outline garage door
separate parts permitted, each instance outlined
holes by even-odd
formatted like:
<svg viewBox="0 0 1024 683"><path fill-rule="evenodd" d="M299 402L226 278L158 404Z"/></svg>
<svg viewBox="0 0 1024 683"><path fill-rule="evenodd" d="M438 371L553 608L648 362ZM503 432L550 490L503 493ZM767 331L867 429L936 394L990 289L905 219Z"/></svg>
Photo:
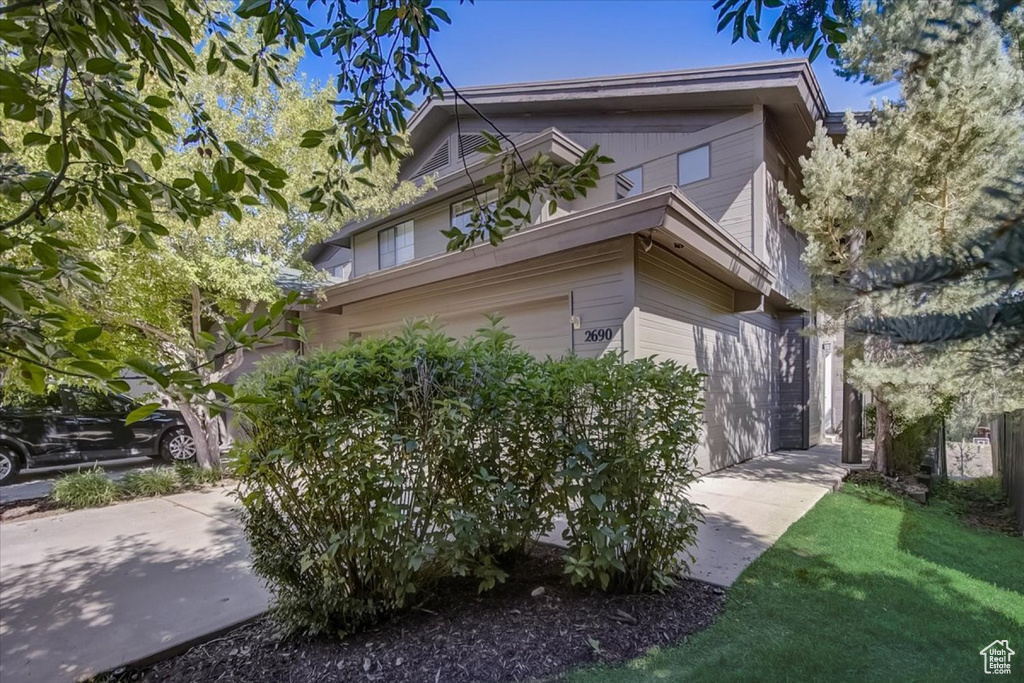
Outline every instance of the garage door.
<svg viewBox="0 0 1024 683"><path fill-rule="evenodd" d="M487 311L446 316L442 318L447 334L457 338L463 338L471 335L478 329L487 325L484 313L493 313L502 317L502 323L515 338L517 346L539 358L548 356L559 357L567 353L571 345L571 329L568 297L558 297L545 300L507 306L499 306Z"/></svg>

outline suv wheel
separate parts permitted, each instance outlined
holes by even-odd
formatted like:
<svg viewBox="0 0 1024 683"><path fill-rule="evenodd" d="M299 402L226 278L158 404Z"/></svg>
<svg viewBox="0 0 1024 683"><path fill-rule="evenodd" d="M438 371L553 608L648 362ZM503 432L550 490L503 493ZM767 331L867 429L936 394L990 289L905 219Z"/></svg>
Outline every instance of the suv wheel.
<svg viewBox="0 0 1024 683"><path fill-rule="evenodd" d="M197 452L197 446L194 439L187 430L180 428L169 431L164 437L161 443L161 454L166 461L174 463L183 462L191 462L195 460Z"/></svg>
<svg viewBox="0 0 1024 683"><path fill-rule="evenodd" d="M12 448L5 446L0 446L0 485L7 484L17 476L21 469L21 464L20 459Z"/></svg>

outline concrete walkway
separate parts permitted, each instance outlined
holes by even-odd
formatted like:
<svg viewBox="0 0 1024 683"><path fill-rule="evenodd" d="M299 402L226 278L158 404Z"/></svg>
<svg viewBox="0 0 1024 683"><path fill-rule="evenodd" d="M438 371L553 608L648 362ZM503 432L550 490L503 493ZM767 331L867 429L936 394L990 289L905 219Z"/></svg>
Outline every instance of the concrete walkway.
<svg viewBox="0 0 1024 683"><path fill-rule="evenodd" d="M266 591L250 570L247 544L237 521L235 504L221 488L0 525L0 679L3 683L71 681L150 656L265 612L268 602Z"/></svg>
<svg viewBox="0 0 1024 683"><path fill-rule="evenodd" d="M747 567L828 492L837 489L850 466L840 465L841 445L826 444L804 451L777 451L702 477L690 488L690 500L703 506L706 523L699 526L695 547L691 551L695 559L691 569L693 578L728 588ZM560 536L565 527L564 517L556 521L554 532L543 539L555 545L566 545Z"/></svg>
<svg viewBox="0 0 1024 683"><path fill-rule="evenodd" d="M730 468L702 477L691 487L691 500L704 506L706 524L699 526L692 570L694 578L725 587L730 586L749 565L827 493L836 489L851 466L841 464L841 445L826 444L803 451L779 451L746 461Z"/></svg>

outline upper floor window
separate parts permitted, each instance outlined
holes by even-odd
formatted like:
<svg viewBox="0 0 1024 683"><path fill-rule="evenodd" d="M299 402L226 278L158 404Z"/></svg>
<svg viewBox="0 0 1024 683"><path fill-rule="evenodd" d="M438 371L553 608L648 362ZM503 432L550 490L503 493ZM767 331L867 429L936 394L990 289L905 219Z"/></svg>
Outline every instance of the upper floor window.
<svg viewBox="0 0 1024 683"><path fill-rule="evenodd" d="M708 144L694 149L689 150L678 155L678 185L681 186L709 178L710 174L710 148Z"/></svg>
<svg viewBox="0 0 1024 683"><path fill-rule="evenodd" d="M407 221L393 227L378 231L378 244L379 268L384 269L405 263L414 259L413 221Z"/></svg>
<svg viewBox="0 0 1024 683"><path fill-rule="evenodd" d="M620 172L616 177L616 199L621 199L637 195L643 192L643 177L642 166Z"/></svg>
<svg viewBox="0 0 1024 683"><path fill-rule="evenodd" d="M468 228L473 212L480 208L492 208L496 205L498 198L498 190L492 189L465 200L451 204L451 225L464 232L468 232Z"/></svg>

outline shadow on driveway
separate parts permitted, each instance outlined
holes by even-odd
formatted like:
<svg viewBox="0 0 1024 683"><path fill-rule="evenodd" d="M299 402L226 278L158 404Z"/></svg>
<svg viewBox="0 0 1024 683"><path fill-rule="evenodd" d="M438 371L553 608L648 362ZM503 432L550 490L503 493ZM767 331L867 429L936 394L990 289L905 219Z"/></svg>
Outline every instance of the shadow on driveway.
<svg viewBox="0 0 1024 683"><path fill-rule="evenodd" d="M250 570L247 544L234 516L233 503L222 489L130 503L0 526L0 678L3 682L76 680L154 654L264 612L267 604L266 592Z"/></svg>

